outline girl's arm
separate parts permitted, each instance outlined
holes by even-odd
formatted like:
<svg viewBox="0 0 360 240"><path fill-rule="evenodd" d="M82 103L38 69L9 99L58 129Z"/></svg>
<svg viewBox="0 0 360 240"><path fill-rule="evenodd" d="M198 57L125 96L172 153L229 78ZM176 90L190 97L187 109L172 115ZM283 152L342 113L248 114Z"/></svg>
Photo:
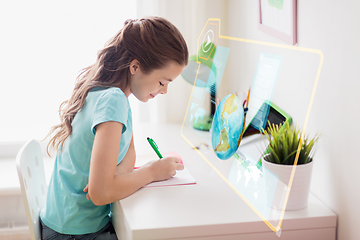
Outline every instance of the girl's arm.
<svg viewBox="0 0 360 240"><path fill-rule="evenodd" d="M95 205L103 205L108 204L126 197L130 195L145 185L153 181L158 181L168 179L176 174L176 170L181 170L184 168L179 159L172 157L162 159L154 162L135 171L130 172L118 175L116 172L118 151L121 137L122 128L122 124L118 122L105 122L100 124L96 128L96 132L91 157L88 188L88 192L89 196ZM128 151L127 155L132 151ZM135 161L135 156L133 160Z"/></svg>
<svg viewBox="0 0 360 240"><path fill-rule="evenodd" d="M136 155L133 138L132 136L131 141L128 150L122 161L117 165L115 173L117 175L119 175L132 172L134 169L136 159Z"/></svg>

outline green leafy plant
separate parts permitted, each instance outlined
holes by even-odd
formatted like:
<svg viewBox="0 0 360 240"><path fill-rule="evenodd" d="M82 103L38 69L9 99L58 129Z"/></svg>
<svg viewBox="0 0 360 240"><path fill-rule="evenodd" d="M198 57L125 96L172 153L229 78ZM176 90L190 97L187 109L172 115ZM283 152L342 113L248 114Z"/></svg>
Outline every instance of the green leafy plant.
<svg viewBox="0 0 360 240"><path fill-rule="evenodd" d="M313 153L314 155L314 147L320 137L317 133L312 139L309 139L304 135L303 139L301 140L301 132L297 126L291 126L287 121L284 125L280 124L281 125L270 124L269 122L269 127L264 132L265 137L270 143L264 157L265 160L272 163L287 165L293 165L295 161L296 156L300 142L302 140L301 145L300 152L297 164L304 164L312 161Z"/></svg>

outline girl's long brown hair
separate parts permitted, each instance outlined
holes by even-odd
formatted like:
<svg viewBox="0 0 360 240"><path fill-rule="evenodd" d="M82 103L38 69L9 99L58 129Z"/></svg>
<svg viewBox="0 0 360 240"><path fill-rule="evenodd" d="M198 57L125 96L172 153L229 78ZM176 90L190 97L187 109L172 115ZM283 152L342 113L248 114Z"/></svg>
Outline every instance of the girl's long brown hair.
<svg viewBox="0 0 360 240"><path fill-rule="evenodd" d="M115 36L108 41L103 49L98 52L97 61L92 65L84 69L79 75L70 99L65 101L60 105L59 112L61 123L52 127L47 137L52 136L47 146L47 153L54 149L62 150L64 142L70 135L72 131L72 122L76 114L84 105L88 92L95 87L118 87L123 90L129 86L129 66L131 61L135 59L139 61L142 72L149 73L153 70L163 68L171 61L177 62L181 65L187 65L188 61L188 51L186 43L180 32L175 26L165 19L160 17L149 17L136 20L129 20L125 21L124 26Z"/></svg>

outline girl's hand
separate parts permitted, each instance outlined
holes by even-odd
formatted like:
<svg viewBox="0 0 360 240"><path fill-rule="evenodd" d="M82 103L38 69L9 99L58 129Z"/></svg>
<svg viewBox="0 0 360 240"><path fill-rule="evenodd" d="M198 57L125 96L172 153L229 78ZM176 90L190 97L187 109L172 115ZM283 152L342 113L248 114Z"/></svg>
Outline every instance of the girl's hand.
<svg viewBox="0 0 360 240"><path fill-rule="evenodd" d="M176 170L183 170L184 168L183 164L181 164L179 159L175 157L167 157L165 158L151 162L147 164L149 168L153 178L153 181L159 181L166 180L172 177L176 174Z"/></svg>

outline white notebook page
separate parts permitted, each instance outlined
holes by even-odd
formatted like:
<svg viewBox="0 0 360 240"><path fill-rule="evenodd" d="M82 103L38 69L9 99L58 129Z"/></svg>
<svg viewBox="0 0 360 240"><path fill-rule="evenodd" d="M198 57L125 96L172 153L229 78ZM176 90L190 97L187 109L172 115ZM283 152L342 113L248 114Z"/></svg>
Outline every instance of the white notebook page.
<svg viewBox="0 0 360 240"><path fill-rule="evenodd" d="M152 187L165 186L184 185L195 184L196 182L195 178L193 177L186 167L185 165L183 170L176 171L176 173L174 176L167 180L162 181L152 182L145 186L143 187ZM158 159L157 155L155 154L151 154L149 155L143 155L137 156L137 158L135 166L136 168L140 167L150 161ZM163 157L174 156L178 157L181 161L182 160L180 156L177 153L173 152L168 152L170 153L165 153L164 152Z"/></svg>

